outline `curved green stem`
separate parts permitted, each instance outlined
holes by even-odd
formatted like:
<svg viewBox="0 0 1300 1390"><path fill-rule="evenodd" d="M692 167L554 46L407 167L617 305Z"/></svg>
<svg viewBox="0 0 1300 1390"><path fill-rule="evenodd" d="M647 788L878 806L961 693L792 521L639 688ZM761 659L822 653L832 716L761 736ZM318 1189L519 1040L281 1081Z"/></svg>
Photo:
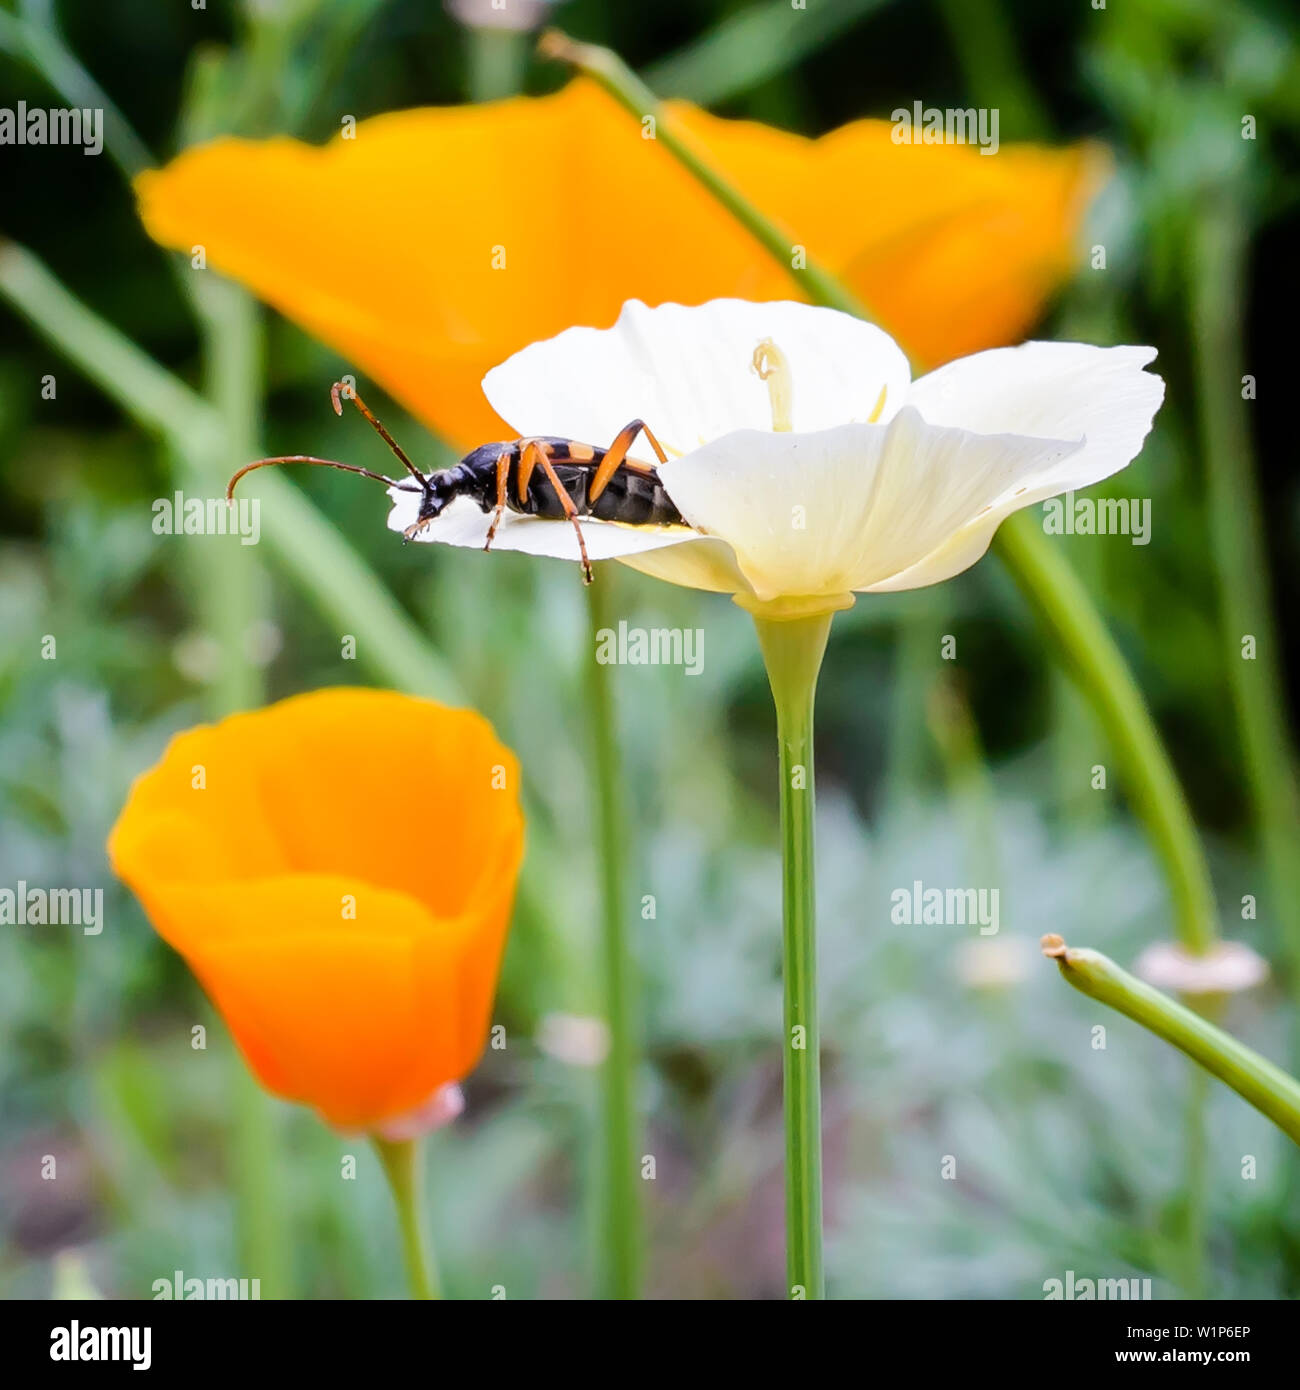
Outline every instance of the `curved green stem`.
<svg viewBox="0 0 1300 1390"><path fill-rule="evenodd" d="M702 105L714 105L733 99L785 73L873 13L888 6L892 0L835 0L835 4L815 4L809 8L792 6L791 0L764 0L727 13L715 25L648 69L647 79L652 89Z"/></svg>
<svg viewBox="0 0 1300 1390"><path fill-rule="evenodd" d="M1201 1066L1189 1067L1188 1088L1184 1111L1185 1198L1182 1284L1187 1297L1200 1299L1207 1297L1207 1232L1210 1176L1206 1121L1206 1113L1209 1097L1209 1076Z"/></svg>
<svg viewBox="0 0 1300 1390"><path fill-rule="evenodd" d="M1300 859L1295 852L1300 830L1300 788L1297 784L1294 746L1288 724L1281 667L1282 646L1274 619L1265 529L1261 513L1247 412L1252 408L1242 395L1242 379L1249 368L1244 360L1242 306L1248 300L1244 269L1248 244L1243 191L1232 187L1198 210L1192 237L1189 288L1197 394L1208 487L1210 534L1221 599L1225 660L1271 895L1269 915L1280 924L1295 987L1300 989ZM1248 636L1254 644L1249 659L1242 645Z"/></svg>
<svg viewBox="0 0 1300 1390"><path fill-rule="evenodd" d="M1110 958L1090 949L1070 949L1059 936L1044 936L1043 953L1057 960L1062 976L1076 989L1131 1018L1182 1051L1228 1085L1300 1145L1300 1082L1190 1009L1121 969Z"/></svg>
<svg viewBox="0 0 1300 1390"><path fill-rule="evenodd" d="M229 461L233 455L221 414L125 336L73 296L31 252L11 242L0 242L0 294L134 421L160 435L183 456L200 440L210 453ZM360 650L381 676L410 691L453 703L464 699L455 677L371 570L307 497L285 479L263 475L264 529L267 540L312 600L345 631L366 633Z"/></svg>
<svg viewBox="0 0 1300 1390"><path fill-rule="evenodd" d="M1005 134L1015 138L1036 137L1049 124L1041 103L1017 53L1017 33L998 0L940 0L939 9L953 40L953 48L974 105L997 108Z"/></svg>
<svg viewBox="0 0 1300 1390"><path fill-rule="evenodd" d="M748 230L800 286L812 301L867 318L858 299L835 279L805 256L793 265L796 240L776 226L738 190L697 154L666 119L656 96L610 49L575 41L554 28L543 33L538 50L547 56L572 64L606 91L638 120L654 119L654 138L710 192L742 226Z"/></svg>
<svg viewBox="0 0 1300 1390"><path fill-rule="evenodd" d="M780 807L783 855L784 1109L785 1118L787 1262L788 1286L791 1298L818 1299L824 1297L822 1258L822 1187L820 1065L815 924L814 767L814 707L816 683L830 628L831 614L786 621L754 620L776 707L780 776Z"/></svg>
<svg viewBox="0 0 1300 1390"><path fill-rule="evenodd" d="M609 1050L603 1066L601 1100L602 1152L600 1192L600 1287L607 1298L629 1300L640 1296L642 1248L637 1169L637 1122L636 1073L638 1058L634 1012L634 982L625 921L628 903L623 882L627 849L611 668L595 660L598 631L611 625L611 584L615 577L612 565L602 565L586 590L590 630L588 653L588 704L593 752L597 852L601 881L601 949L605 1017L609 1033Z"/></svg>
<svg viewBox="0 0 1300 1390"><path fill-rule="evenodd" d="M471 26L465 31L466 55L466 86L468 99L473 102L487 102L515 95L521 88L530 52L528 30L486 26Z"/></svg>
<svg viewBox="0 0 1300 1390"><path fill-rule="evenodd" d="M58 30L0 10L0 50L30 64L64 100L68 106L101 110L103 114L104 148L128 179L154 162L149 151L116 106L68 47Z"/></svg>
<svg viewBox="0 0 1300 1390"><path fill-rule="evenodd" d="M1069 563L1027 516L1017 515L1004 522L997 537L998 553L1059 645L1067 665L1088 696L1118 753L1122 777L1163 861L1172 894L1178 938L1191 951L1204 952L1214 944L1217 932L1214 892L1205 855L1187 801L1142 696L1120 650Z"/></svg>
<svg viewBox="0 0 1300 1390"><path fill-rule="evenodd" d="M262 1272L262 1288L272 1297L293 1298L293 1265L284 1192L286 1180L283 1147L275 1106L247 1074L241 1057L230 1051L227 1058L234 1098L229 1140L232 1177L237 1194L236 1225L244 1266ZM244 654L248 634L261 611L259 568L245 552L227 547L200 547L187 556L192 573L194 614L201 629L215 636L221 652L220 669L206 696L213 715L221 716L260 705L266 696L262 672ZM205 355L205 398L221 419L221 438L232 440L239 456L256 457L260 400L261 332L257 308L251 298L232 283L208 277L195 297ZM191 439L177 461L186 489L206 496L221 486L225 460L213 449L216 437L206 435Z"/></svg>
<svg viewBox="0 0 1300 1390"><path fill-rule="evenodd" d="M420 1162L421 1146L418 1140L388 1141L375 1136L373 1141L387 1176L397 1209L405 1264L412 1297L417 1300L436 1300L441 1298L440 1282L427 1234L423 1192L420 1180Z"/></svg>

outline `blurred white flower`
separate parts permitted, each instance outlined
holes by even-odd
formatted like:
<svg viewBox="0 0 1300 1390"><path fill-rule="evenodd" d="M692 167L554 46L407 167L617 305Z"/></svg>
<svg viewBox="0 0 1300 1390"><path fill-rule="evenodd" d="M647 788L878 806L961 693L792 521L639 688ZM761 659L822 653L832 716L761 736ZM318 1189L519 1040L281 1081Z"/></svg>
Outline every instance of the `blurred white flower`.
<svg viewBox="0 0 1300 1390"><path fill-rule="evenodd" d="M570 1065L586 1067L600 1066L608 1055L610 1041L608 1025L601 1019L562 1013L550 1013L542 1018L536 1037L537 1046L547 1054Z"/></svg>
<svg viewBox="0 0 1300 1390"><path fill-rule="evenodd" d="M1004 989L1021 983L1029 974L1036 959L1036 954L1028 942L1018 936L982 938L961 943L956 952L956 972L962 983L973 989Z"/></svg>
<svg viewBox="0 0 1300 1390"><path fill-rule="evenodd" d="M1155 943L1144 949L1133 967L1137 975L1158 988L1187 995L1233 993L1256 987L1268 977L1270 967L1264 959L1244 943L1219 940L1206 952L1197 954L1176 943Z"/></svg>
<svg viewBox="0 0 1300 1390"><path fill-rule="evenodd" d="M520 31L525 31L539 27L548 17L554 0L511 0L507 3L495 3L491 0L444 0L444 7L450 15L465 27Z"/></svg>
<svg viewBox="0 0 1300 1390"><path fill-rule="evenodd" d="M645 419L671 456L658 475L689 527L648 528L590 520L582 522L591 559L612 558L673 583L727 593L760 616L788 617L848 607L855 593L919 588L951 577L979 560L1005 516L1050 496L1088 486L1123 468L1137 455L1163 397L1163 381L1145 370L1155 349L1040 342L977 353L912 381L906 357L886 332L851 315L797 303L715 300L696 307L627 303L611 329L572 328L518 352L483 378L487 400L520 436L556 435L604 446L632 419ZM576 559L571 525L507 512L493 546ZM482 547L489 518L467 499L458 499L418 539ZM394 489L390 528L402 531L416 519L417 494Z"/></svg>
<svg viewBox="0 0 1300 1390"><path fill-rule="evenodd" d="M384 1140L395 1143L413 1140L453 1122L463 1113L465 1106L464 1094L459 1084L451 1083L438 1087L424 1104L405 1114L379 1124L374 1131Z"/></svg>

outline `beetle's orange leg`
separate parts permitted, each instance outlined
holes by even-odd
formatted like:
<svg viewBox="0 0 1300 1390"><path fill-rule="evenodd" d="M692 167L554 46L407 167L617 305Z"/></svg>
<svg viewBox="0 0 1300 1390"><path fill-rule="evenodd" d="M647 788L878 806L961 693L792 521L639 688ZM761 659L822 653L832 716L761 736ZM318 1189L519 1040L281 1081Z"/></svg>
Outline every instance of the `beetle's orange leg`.
<svg viewBox="0 0 1300 1390"><path fill-rule="evenodd" d="M521 457L521 476L526 468L529 474L534 464L539 464L550 482L566 515L573 525L578 541L585 584L591 584L593 577L584 537L577 510L572 498L560 480L550 460L548 447L539 441L531 440L524 445Z"/></svg>
<svg viewBox="0 0 1300 1390"><path fill-rule="evenodd" d="M507 501L508 470L511 455L509 451L503 451L498 457L496 464L496 502L494 514L486 536L484 551L490 550Z"/></svg>
<svg viewBox="0 0 1300 1390"><path fill-rule="evenodd" d="M643 433L655 452L661 464L667 462L666 454L654 435L644 422L638 419L632 421L620 431L606 453L589 486L587 499L593 504L598 499L613 475L626 459L628 452L638 433Z"/></svg>
<svg viewBox="0 0 1300 1390"><path fill-rule="evenodd" d="M535 440L523 440L519 441L520 459L516 488L518 500L521 505L527 502L529 486L537 455L543 451L543 446Z"/></svg>

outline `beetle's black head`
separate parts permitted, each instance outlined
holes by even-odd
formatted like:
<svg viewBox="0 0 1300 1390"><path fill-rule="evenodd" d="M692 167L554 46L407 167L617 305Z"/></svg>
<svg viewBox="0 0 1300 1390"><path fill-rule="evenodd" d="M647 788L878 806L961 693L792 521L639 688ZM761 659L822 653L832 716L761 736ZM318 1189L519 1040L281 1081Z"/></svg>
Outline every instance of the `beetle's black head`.
<svg viewBox="0 0 1300 1390"><path fill-rule="evenodd" d="M462 490L456 468L433 472L427 474L420 485L422 495L418 518L422 521L436 518Z"/></svg>
<svg viewBox="0 0 1300 1390"><path fill-rule="evenodd" d="M405 479L394 485L402 491L420 493L420 502L416 520L423 522L437 518L451 501L465 490L461 479L459 465L450 469L435 471L416 479Z"/></svg>

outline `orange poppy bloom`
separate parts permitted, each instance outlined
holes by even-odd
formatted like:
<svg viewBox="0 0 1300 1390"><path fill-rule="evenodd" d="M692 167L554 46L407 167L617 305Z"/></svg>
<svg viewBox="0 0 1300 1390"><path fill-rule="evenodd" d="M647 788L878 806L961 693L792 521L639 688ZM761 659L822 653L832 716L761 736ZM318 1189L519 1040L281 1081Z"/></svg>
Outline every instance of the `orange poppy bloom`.
<svg viewBox="0 0 1300 1390"><path fill-rule="evenodd" d="M723 208L608 95L581 78L552 96L450 108L418 109L372 118L320 149L289 139L215 141L138 178L143 223L155 240L188 253L201 244L208 264L241 282L379 383L441 436L462 448L503 436L504 427L479 390L484 373L522 347L575 323L609 327L625 300L696 304L725 295L763 301L798 297L798 285ZM1020 339L1077 261L1074 239L1106 164L1098 148L1003 147L991 159L972 146L895 144L888 120L858 120L815 141L753 123L719 119L686 103L667 103L670 118L708 159L815 260L846 281L915 359L930 364Z"/></svg>
<svg viewBox="0 0 1300 1390"><path fill-rule="evenodd" d="M349 688L318 691L184 732L173 739L159 763L137 779L108 841L112 866L136 893L156 929L186 960L224 1018L255 1075L272 1093L315 1107L329 1123L344 1129L377 1130L429 1105L438 1090L468 1074L484 1047L522 851L518 763L479 715L395 693Z"/></svg>

